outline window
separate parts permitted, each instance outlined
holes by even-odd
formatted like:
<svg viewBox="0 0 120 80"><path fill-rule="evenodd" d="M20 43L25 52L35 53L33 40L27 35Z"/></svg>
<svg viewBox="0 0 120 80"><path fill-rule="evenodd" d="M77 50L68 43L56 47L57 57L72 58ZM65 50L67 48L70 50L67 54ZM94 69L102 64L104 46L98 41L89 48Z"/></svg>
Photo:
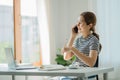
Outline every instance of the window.
<svg viewBox="0 0 120 80"><path fill-rule="evenodd" d="M19 62L21 61L25 63L32 62L36 62L40 63L40 42L38 24L37 13L36 4L36 0L1 0L0 3L0 63L4 63L7 62L5 57L5 53L4 48L7 47L12 47L15 54L15 59ZM12 6L14 5L15 7ZM26 5L27 3L27 7Z"/></svg>
<svg viewBox="0 0 120 80"><path fill-rule="evenodd" d="M39 60L40 56L40 48L39 44L40 45L39 30L38 24L37 13L36 0L21 0L21 11L20 9L21 13L20 12L21 16L21 32L22 36L21 38L22 42L21 40L22 44L22 62L34 62ZM27 3L27 7L26 5Z"/></svg>
<svg viewBox="0 0 120 80"><path fill-rule="evenodd" d="M14 33L13 20L13 0L0 0L0 63L5 63L6 62L6 58L4 48L6 47L10 47L14 48L14 35L13 37Z"/></svg>

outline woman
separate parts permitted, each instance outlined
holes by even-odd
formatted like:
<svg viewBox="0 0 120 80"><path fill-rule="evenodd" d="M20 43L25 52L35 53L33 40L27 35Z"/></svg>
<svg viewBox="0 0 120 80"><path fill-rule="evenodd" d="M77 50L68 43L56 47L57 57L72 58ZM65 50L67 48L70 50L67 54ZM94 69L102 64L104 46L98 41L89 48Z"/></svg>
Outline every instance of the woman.
<svg viewBox="0 0 120 80"><path fill-rule="evenodd" d="M87 67L93 67L95 65L97 58L98 55L100 50L99 49L100 45L99 40L99 36L96 34L95 29L96 21L96 17L94 13L90 12L85 12L81 13L78 21L77 26L76 24L73 28L72 26L72 32L68 43L67 46L65 46L62 50L63 55L64 53L64 59L67 60L71 59L74 54L76 56L76 60L72 63L75 64L77 61L77 65ZM74 29L76 25L78 29L78 30L77 34ZM80 34L80 36L77 35Z"/></svg>
<svg viewBox="0 0 120 80"><path fill-rule="evenodd" d="M85 12L81 13L79 18L78 21L77 25L76 24L73 28L72 26L72 32L68 43L67 46L65 46L62 50L63 55L64 53L64 59L67 60L71 59L74 54L76 56L76 60L74 61L72 65L78 66L89 67L93 67L97 65L98 67L98 64L96 64L99 53L100 49L101 51L101 46L99 42L99 37L97 33L95 32L96 18L95 14L91 12ZM92 78L96 76L97 80L98 80L98 76L96 74L95 76L91 76L88 78ZM66 79L67 78L63 78L62 80L66 80ZM78 31L75 30L76 28L77 27ZM67 80L69 80L69 79L71 80L69 77ZM80 36L78 35L79 33L80 35Z"/></svg>

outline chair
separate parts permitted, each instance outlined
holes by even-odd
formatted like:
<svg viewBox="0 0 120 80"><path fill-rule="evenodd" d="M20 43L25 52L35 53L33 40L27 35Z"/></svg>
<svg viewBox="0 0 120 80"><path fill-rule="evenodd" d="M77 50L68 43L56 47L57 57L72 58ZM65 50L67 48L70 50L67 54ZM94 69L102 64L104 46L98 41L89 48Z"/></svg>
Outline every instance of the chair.
<svg viewBox="0 0 120 80"><path fill-rule="evenodd" d="M98 56L95 64L94 67L98 67L99 63L99 56ZM95 76L91 76L87 78L92 78L96 77L96 80L100 80L99 79L98 75L93 75Z"/></svg>
<svg viewBox="0 0 120 80"><path fill-rule="evenodd" d="M99 65L99 54L96 61L96 62L94 66L94 67L98 67ZM93 75L95 76L91 76L87 78L92 78L96 77L96 80L100 80L99 79L98 75ZM99 50L100 51L101 51L102 47L102 45L100 43ZM100 53L101 52L99 52L99 53Z"/></svg>

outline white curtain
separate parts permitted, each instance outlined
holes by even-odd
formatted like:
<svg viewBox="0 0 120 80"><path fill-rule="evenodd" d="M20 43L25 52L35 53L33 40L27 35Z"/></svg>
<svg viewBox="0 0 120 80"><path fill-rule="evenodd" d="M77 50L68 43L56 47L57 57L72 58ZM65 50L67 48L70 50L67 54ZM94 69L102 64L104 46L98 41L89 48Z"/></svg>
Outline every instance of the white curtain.
<svg viewBox="0 0 120 80"><path fill-rule="evenodd" d="M97 6L94 8L96 8L97 18L97 22L98 32L100 35L100 41L102 45L103 49L102 47L102 52L100 54L100 66L113 66L114 68L114 72L110 73L109 77L112 78L114 79L112 80L119 80L120 78L119 73L120 75L120 35L119 37L120 31L120 0L97 0Z"/></svg>
<svg viewBox="0 0 120 80"><path fill-rule="evenodd" d="M55 56L56 58L55 49L55 43L54 39L55 41L54 37L55 33L54 35L54 30L52 22L53 22L52 19L53 21L52 16L51 11L52 13L51 8L52 10L52 4L53 0L52 2L48 0L37 0L37 5L38 11L36 12L38 12L37 16L38 14L39 28L40 34L40 38L41 44L40 42L41 47L42 57L42 63L45 64L49 64L53 63L51 64L55 63Z"/></svg>

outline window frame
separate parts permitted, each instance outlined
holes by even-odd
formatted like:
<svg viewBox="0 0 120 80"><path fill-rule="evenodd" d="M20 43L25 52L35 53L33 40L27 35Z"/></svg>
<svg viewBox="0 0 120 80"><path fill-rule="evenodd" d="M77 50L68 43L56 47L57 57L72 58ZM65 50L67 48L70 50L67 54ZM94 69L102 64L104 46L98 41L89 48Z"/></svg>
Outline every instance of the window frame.
<svg viewBox="0 0 120 80"><path fill-rule="evenodd" d="M19 63L22 63L22 38L21 40L22 36L21 38L22 32L21 34L22 30L22 28L21 25L22 27L21 21L20 7L21 8L20 4L21 6L20 1L22 0L13 0L13 8L14 22L14 56L15 60ZM41 48L40 51L40 60L36 62L33 63L33 65L38 66L42 65L42 61Z"/></svg>
<svg viewBox="0 0 120 80"><path fill-rule="evenodd" d="M21 59L22 55L22 53L21 55L22 51L21 48L22 50L21 46L22 48L21 41L21 21L20 8L20 0L13 0L13 9L14 23L14 57L17 62L20 63L22 62L22 57Z"/></svg>

